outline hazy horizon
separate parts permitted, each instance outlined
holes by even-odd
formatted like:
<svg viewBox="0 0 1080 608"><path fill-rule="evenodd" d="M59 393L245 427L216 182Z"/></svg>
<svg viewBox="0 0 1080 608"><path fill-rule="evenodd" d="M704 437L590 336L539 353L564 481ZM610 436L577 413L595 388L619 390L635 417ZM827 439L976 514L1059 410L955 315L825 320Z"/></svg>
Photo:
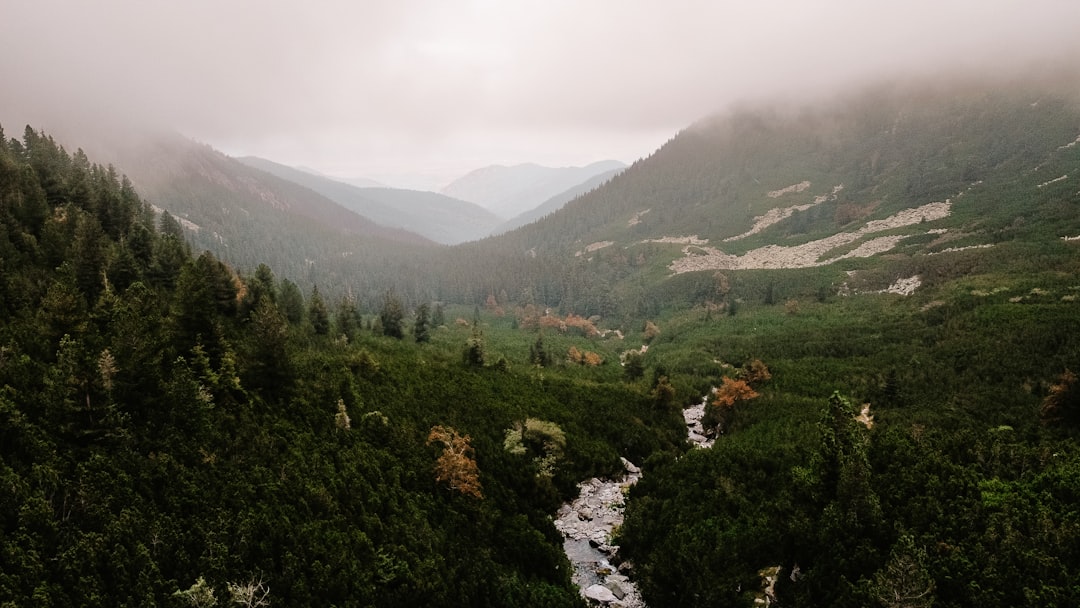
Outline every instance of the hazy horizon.
<svg viewBox="0 0 1080 608"><path fill-rule="evenodd" d="M522 2L409 0L395 3L210 1L164 4L120 0L86 3L71 0L14 2L3 10L8 29L0 40L0 122L11 136L26 123L54 132L125 123L175 130L234 156L252 155L342 178L408 176L446 182L480 167L531 162L549 166L580 166L610 158L629 164L648 155L682 129L733 104L765 99L798 102L887 78L963 71L997 73L1014 72L1080 54L1075 34L1080 4L1063 0L914 2L889 7L851 0L822 3L786 2Z"/></svg>

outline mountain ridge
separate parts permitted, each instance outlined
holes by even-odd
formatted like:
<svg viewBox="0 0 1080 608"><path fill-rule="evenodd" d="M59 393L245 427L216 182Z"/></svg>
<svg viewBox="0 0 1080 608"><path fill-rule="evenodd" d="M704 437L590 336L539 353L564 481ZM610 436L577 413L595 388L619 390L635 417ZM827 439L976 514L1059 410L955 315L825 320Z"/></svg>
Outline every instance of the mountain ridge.
<svg viewBox="0 0 1080 608"><path fill-rule="evenodd" d="M384 226L409 230L441 244L450 245L480 238L487 235L499 222L496 216L478 205L437 193L385 187L360 187L326 176L316 175L269 160L256 157L241 157L239 162L308 188L358 214Z"/></svg>
<svg viewBox="0 0 1080 608"><path fill-rule="evenodd" d="M608 160L595 162L581 167L549 167L533 163L513 165L493 165L474 170L455 180L441 189L442 193L473 202L486 208L506 219L528 212L548 200L590 179L598 174L626 167L621 161Z"/></svg>

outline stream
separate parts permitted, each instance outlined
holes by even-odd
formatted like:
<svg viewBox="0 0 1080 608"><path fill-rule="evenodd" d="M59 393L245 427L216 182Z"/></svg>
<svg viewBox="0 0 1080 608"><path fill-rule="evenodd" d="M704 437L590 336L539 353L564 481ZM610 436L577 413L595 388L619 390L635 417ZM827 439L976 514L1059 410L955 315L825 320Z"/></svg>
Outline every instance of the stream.
<svg viewBox="0 0 1080 608"><path fill-rule="evenodd" d="M631 486L641 478L641 470L623 457L624 476L614 480L591 479L578 484L579 496L573 501L562 505L556 514L554 525L564 536L564 550L573 567L572 581L590 603L605 606L628 608L646 608L637 586L629 578L630 564L617 559L619 547L611 544L613 529L622 525L626 494ZM701 449L712 445L712 440L706 438L700 422L709 399L707 395L703 402L685 409L683 413L688 429L688 441Z"/></svg>

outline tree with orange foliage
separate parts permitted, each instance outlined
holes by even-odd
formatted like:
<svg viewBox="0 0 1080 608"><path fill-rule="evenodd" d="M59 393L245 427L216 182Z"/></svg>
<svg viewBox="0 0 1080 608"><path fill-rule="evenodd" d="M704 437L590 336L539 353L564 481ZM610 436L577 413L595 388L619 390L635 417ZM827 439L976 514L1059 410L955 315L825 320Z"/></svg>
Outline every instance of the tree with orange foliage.
<svg viewBox="0 0 1080 608"><path fill-rule="evenodd" d="M715 395L711 405L716 407L714 416L707 417L716 421L716 427L722 431L728 428L733 421L735 410L735 404L740 401L744 401L756 398L760 395L744 380L734 380L725 376L722 381L722 385L715 390Z"/></svg>
<svg viewBox="0 0 1080 608"><path fill-rule="evenodd" d="M595 367L601 365L603 361L602 357L598 354L594 352L590 351L586 351L583 356L583 364L590 367Z"/></svg>
<svg viewBox="0 0 1080 608"><path fill-rule="evenodd" d="M1076 374L1066 368L1059 377L1058 382L1052 385L1040 408L1040 417L1043 424L1049 426L1076 426L1080 420L1080 384Z"/></svg>
<svg viewBox="0 0 1080 608"><path fill-rule="evenodd" d="M579 349L575 346L571 346L568 351L567 357L569 362L575 364L579 364L583 363L583 355Z"/></svg>
<svg viewBox="0 0 1080 608"><path fill-rule="evenodd" d="M660 330L657 325L652 322L647 320L644 327L643 333L643 337L645 342L650 342L656 337L660 334Z"/></svg>
<svg viewBox="0 0 1080 608"><path fill-rule="evenodd" d="M449 488L478 499L483 498L478 467L473 456L474 451L470 444L471 438L467 435L461 436L454 428L438 425L432 428L427 439L427 445L437 443L443 445L443 451L436 461L435 466L436 480L441 483L446 483Z"/></svg>
<svg viewBox="0 0 1080 608"><path fill-rule="evenodd" d="M712 404L719 407L733 407L737 401L741 401L753 399L760 395L744 380L734 380L728 377L723 377L722 384L715 392L715 397Z"/></svg>

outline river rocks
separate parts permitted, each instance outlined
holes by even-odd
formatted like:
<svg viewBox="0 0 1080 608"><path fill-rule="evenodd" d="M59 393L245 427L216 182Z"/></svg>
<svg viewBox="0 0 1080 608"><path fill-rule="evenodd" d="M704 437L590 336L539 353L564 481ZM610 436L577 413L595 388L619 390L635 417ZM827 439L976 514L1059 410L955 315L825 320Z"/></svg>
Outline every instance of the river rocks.
<svg viewBox="0 0 1080 608"><path fill-rule="evenodd" d="M697 447L706 448L710 447L714 444L714 439L707 437L706 432L701 422L712 391L710 391L702 402L689 407L683 410L684 419L687 425L688 441Z"/></svg>
<svg viewBox="0 0 1080 608"><path fill-rule="evenodd" d="M618 547L611 544L612 531L623 523L623 512L626 491L641 478L641 470L635 465L623 458L623 464L626 474L618 480L603 480L594 478L579 484L579 496L572 503L564 504L557 513L554 525L564 536L564 549L574 568L572 581L582 589L583 596L600 605L627 608L644 608L644 604L636 587L624 574L620 574L613 561L617 561Z"/></svg>
<svg viewBox="0 0 1080 608"><path fill-rule="evenodd" d="M618 601L619 599L610 589L603 585L598 584L594 584L584 590L583 595L588 599L604 604L609 604Z"/></svg>

